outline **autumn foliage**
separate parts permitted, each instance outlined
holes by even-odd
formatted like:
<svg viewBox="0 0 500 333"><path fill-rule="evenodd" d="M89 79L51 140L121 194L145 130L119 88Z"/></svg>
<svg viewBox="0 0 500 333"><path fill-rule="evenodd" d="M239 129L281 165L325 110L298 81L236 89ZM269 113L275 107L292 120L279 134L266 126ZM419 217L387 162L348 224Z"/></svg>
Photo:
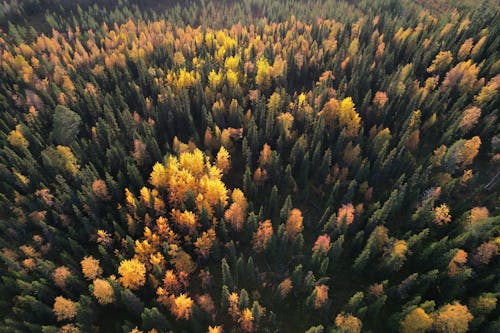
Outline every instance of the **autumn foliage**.
<svg viewBox="0 0 500 333"><path fill-rule="evenodd" d="M175 318L187 320L190 318L192 311L193 303L194 303L192 299L184 294L180 294L179 296L174 298L173 302L171 303L171 307L170 309L172 313L177 317Z"/></svg>
<svg viewBox="0 0 500 333"><path fill-rule="evenodd" d="M77 314L77 303L65 298L62 296L58 296L57 298L56 296L53 306L53 312L54 312L56 316L58 321L61 321L74 318Z"/></svg>
<svg viewBox="0 0 500 333"><path fill-rule="evenodd" d="M92 257L92 256L88 256L83 259L82 258L81 264L82 272L87 279L92 280L96 279L96 278L102 274L102 268L100 267L99 260Z"/></svg>
<svg viewBox="0 0 500 333"><path fill-rule="evenodd" d="M500 252L498 193L500 158L499 116L500 64L498 57L498 11L493 1L358 1L336 0L312 1L121 1L4 0L0 6L0 267L0 332L291 332L498 332L498 264Z"/></svg>
<svg viewBox="0 0 500 333"><path fill-rule="evenodd" d="M93 293L94 295L97 299L100 304L108 304L113 302L114 298L114 292L113 288L109 282L103 279L96 279L93 283Z"/></svg>
<svg viewBox="0 0 500 333"><path fill-rule="evenodd" d="M125 288L133 289L137 289L144 285L146 272L145 265L135 258L130 260L125 260L121 262L117 272L121 275L120 281Z"/></svg>

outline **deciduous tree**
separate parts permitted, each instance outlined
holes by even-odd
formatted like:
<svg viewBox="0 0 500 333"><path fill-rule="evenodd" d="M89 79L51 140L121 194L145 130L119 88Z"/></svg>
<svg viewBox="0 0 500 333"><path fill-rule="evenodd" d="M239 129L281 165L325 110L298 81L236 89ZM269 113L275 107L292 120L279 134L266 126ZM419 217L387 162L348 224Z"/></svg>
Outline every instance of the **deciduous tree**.
<svg viewBox="0 0 500 333"><path fill-rule="evenodd" d="M134 290L139 288L145 284L146 272L146 268L143 263L136 259L131 259L129 260L123 260L120 264L118 271L121 277L120 280L121 284L126 288Z"/></svg>

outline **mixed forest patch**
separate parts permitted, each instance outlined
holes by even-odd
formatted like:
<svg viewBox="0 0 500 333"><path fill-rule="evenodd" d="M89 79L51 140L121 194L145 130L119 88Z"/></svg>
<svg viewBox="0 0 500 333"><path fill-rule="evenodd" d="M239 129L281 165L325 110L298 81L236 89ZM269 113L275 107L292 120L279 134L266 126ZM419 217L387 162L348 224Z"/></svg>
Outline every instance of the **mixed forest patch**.
<svg viewBox="0 0 500 333"><path fill-rule="evenodd" d="M236 3L228 1L104 1L9 0L0 5L0 114L0 332L399 332L500 332L498 297L500 293L500 222L499 207L500 159L499 112L500 66L499 7L494 1L453 3L449 1L295 1L246 0Z"/></svg>

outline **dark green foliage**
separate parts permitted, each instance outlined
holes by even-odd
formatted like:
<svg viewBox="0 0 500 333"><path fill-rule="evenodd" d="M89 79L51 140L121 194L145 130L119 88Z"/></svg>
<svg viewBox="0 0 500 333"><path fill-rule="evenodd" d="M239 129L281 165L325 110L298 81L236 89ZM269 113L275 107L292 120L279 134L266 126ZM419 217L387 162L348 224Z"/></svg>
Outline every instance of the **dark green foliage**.
<svg viewBox="0 0 500 333"><path fill-rule="evenodd" d="M81 125L81 119L79 115L66 107L59 104L55 109L53 119L53 129L52 133L53 139L56 144L67 146L73 142L77 136L80 129L79 128Z"/></svg>

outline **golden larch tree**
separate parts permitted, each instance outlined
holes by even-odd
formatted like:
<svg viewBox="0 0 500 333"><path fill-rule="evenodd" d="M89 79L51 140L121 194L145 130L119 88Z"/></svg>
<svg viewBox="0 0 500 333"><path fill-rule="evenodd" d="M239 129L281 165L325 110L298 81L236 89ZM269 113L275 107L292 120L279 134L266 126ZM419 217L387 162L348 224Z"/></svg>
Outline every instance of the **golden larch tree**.
<svg viewBox="0 0 500 333"><path fill-rule="evenodd" d="M451 221L450 209L449 208L446 204L442 204L439 206L434 208L434 222L438 225L449 224Z"/></svg>
<svg viewBox="0 0 500 333"><path fill-rule="evenodd" d="M433 324L433 320L431 316L426 313L422 308L418 307L408 313L400 323L401 331L403 333L423 333L430 329Z"/></svg>
<svg viewBox="0 0 500 333"><path fill-rule="evenodd" d="M123 260L120 264L118 271L121 277L120 280L121 284L126 288L134 290L139 288L145 284L146 268L144 264L138 260L134 258L129 260Z"/></svg>
<svg viewBox="0 0 500 333"><path fill-rule="evenodd" d="M21 125L16 125L16 129L10 132L7 138L8 142L12 145L16 147L22 147L27 148L29 145L29 143L25 138L22 132L22 128Z"/></svg>
<svg viewBox="0 0 500 333"><path fill-rule="evenodd" d="M98 278L94 280L93 285L93 295L95 296L99 303L103 305L108 304L113 302L114 298L114 292L113 288L109 282L107 280Z"/></svg>
<svg viewBox="0 0 500 333"><path fill-rule="evenodd" d="M85 278L89 280L93 280L95 279L103 273L102 269L99 264L99 260L94 258L91 256L85 256L81 262L82 272L84 274Z"/></svg>
<svg viewBox="0 0 500 333"><path fill-rule="evenodd" d="M188 320L192 314L193 300L189 297L184 294L180 294L177 298L176 296L171 304L171 305L170 309L173 315L178 319L183 319Z"/></svg>
<svg viewBox="0 0 500 333"><path fill-rule="evenodd" d="M66 286L66 282L67 278L71 276L71 271L65 266L58 266L54 271L52 275L54 282L59 288L63 288Z"/></svg>
<svg viewBox="0 0 500 333"><path fill-rule="evenodd" d="M257 61L257 74L255 78L256 85L262 90L266 90L270 88L271 82L271 78L272 68L269 64L267 60L268 59L262 58Z"/></svg>
<svg viewBox="0 0 500 333"><path fill-rule="evenodd" d="M216 157L216 161L215 165L225 174L228 172L231 167L230 155L229 154L227 150L222 146L221 147Z"/></svg>
<svg viewBox="0 0 500 333"><path fill-rule="evenodd" d="M335 321L335 325L339 328L341 332L346 333L360 333L362 328L362 323L360 319L350 314L341 313L336 316Z"/></svg>
<svg viewBox="0 0 500 333"><path fill-rule="evenodd" d="M454 304L447 304L441 307L437 313L435 317L435 327L438 332L449 333L463 333L467 332L469 328L469 324L474 317L468 310L467 306L461 304L457 302L452 303Z"/></svg>
<svg viewBox="0 0 500 333"><path fill-rule="evenodd" d="M163 280L164 288L168 293L173 294L177 294L181 287L181 283L180 283L178 278L173 270L167 270L166 272Z"/></svg>
<svg viewBox="0 0 500 333"><path fill-rule="evenodd" d="M338 115L338 120L340 128L345 130L345 133L348 138L354 138L358 136L359 130L361 126L361 119L355 109L354 103L351 97L346 97L348 98L344 98L340 104Z"/></svg>
<svg viewBox="0 0 500 333"><path fill-rule="evenodd" d="M453 59L452 53L449 51L440 51L436 56L432 62L431 66L427 67L427 72L432 73L439 71L443 71L444 70L452 63Z"/></svg>
<svg viewBox="0 0 500 333"><path fill-rule="evenodd" d="M203 234L197 238L194 244L197 252L202 256L200 257L206 258L208 257L213 244L216 238L216 234L214 229L210 229L205 232L201 233Z"/></svg>
<svg viewBox="0 0 500 333"><path fill-rule="evenodd" d="M241 329L245 332L253 332L254 330L254 318L252 312L249 308L245 308L241 313L241 315L238 321L240 324Z"/></svg>
<svg viewBox="0 0 500 333"><path fill-rule="evenodd" d="M57 296L55 300L53 307L53 312L54 312L56 316L58 321L61 321L69 319L73 319L77 314L77 303L70 300L62 296Z"/></svg>
<svg viewBox="0 0 500 333"><path fill-rule="evenodd" d="M208 329L207 333L222 333L224 332L222 326L218 325L220 326L209 326Z"/></svg>

